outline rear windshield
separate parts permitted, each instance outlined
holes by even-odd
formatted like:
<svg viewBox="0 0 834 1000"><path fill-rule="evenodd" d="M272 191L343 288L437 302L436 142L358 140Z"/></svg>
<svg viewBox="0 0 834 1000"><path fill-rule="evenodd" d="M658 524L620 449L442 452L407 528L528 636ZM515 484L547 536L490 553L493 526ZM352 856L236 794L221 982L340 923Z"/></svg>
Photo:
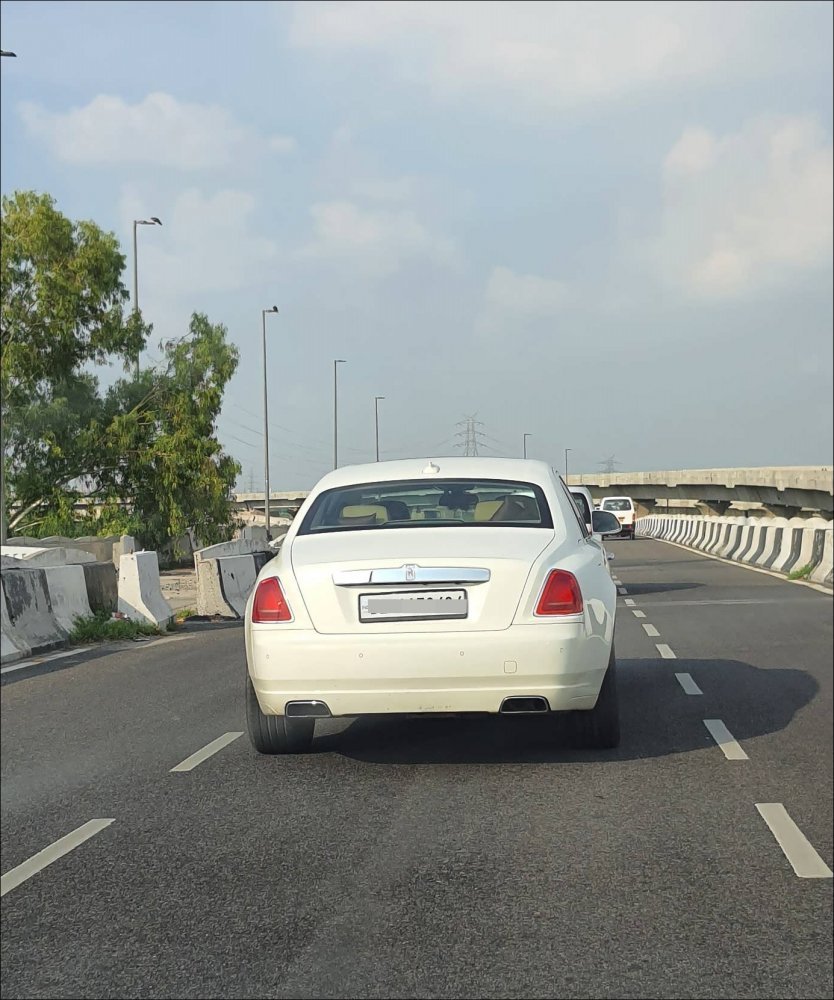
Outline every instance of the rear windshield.
<svg viewBox="0 0 834 1000"><path fill-rule="evenodd" d="M571 492L571 496L581 515L586 523L590 523L592 519L587 500L584 494Z"/></svg>
<svg viewBox="0 0 834 1000"><path fill-rule="evenodd" d="M467 526L472 528L493 526L529 528L553 528L552 517L541 487L528 483L496 480L443 479L429 482L422 480L363 484L328 490L315 499L299 530L299 535L354 530L382 530L400 528Z"/></svg>
<svg viewBox="0 0 834 1000"><path fill-rule="evenodd" d="M632 511L632 503L630 499L626 498L608 498L603 501L602 509L608 511Z"/></svg>

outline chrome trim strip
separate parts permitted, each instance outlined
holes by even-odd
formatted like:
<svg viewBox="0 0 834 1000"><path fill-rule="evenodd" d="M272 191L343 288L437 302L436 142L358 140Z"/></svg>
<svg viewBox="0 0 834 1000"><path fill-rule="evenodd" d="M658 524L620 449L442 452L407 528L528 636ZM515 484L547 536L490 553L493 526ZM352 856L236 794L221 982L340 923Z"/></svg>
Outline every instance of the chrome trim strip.
<svg viewBox="0 0 834 1000"><path fill-rule="evenodd" d="M333 583L338 586L385 586L405 584L422 584L463 583L472 584L489 582L491 574L488 568L469 567L422 567L412 564L406 564L398 568L381 568L365 570L345 570L334 572L332 576Z"/></svg>

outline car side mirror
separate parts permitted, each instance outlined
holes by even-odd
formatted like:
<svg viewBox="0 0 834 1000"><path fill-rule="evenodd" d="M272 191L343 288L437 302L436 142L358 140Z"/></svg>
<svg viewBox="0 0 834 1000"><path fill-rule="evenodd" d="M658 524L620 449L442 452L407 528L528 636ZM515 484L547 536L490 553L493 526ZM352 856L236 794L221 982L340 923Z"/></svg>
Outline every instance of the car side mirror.
<svg viewBox="0 0 834 1000"><path fill-rule="evenodd" d="M595 510L592 515L592 525L593 533L598 535L605 536L617 534L621 532L622 528L616 516L609 511Z"/></svg>

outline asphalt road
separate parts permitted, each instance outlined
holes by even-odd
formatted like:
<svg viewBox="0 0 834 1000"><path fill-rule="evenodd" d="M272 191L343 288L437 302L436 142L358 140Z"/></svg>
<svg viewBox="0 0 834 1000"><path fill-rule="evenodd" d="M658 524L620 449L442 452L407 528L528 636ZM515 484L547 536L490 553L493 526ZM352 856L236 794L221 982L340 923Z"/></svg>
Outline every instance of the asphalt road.
<svg viewBox="0 0 834 1000"><path fill-rule="evenodd" d="M6 893L2 902L2 997L477 998L543 997L819 998L832 997L832 879L798 876L756 805L781 804L775 813L793 861L821 875L832 865L832 604L830 596L653 540L612 542L622 588L617 629L623 740L617 752L572 751L542 719L361 721L320 724L314 753L294 758L260 758L240 736L186 772L170 770L219 737L244 730L242 632L227 627L4 674L2 693L2 871L4 875L93 819L113 819L82 843Z"/></svg>

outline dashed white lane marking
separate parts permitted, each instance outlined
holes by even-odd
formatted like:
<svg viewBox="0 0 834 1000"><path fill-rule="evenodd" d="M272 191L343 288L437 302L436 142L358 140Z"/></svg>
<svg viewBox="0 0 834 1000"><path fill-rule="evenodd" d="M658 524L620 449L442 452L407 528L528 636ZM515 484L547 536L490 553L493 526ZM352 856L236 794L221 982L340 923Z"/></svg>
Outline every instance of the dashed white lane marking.
<svg viewBox="0 0 834 1000"><path fill-rule="evenodd" d="M661 657L665 659L677 659L676 655L672 649L667 644L659 643L656 647Z"/></svg>
<svg viewBox="0 0 834 1000"><path fill-rule="evenodd" d="M675 675L682 688L687 695L703 695L702 691L689 673L676 673Z"/></svg>
<svg viewBox="0 0 834 1000"><path fill-rule="evenodd" d="M748 756L732 735L722 720L716 719L703 720L705 726L728 760L748 760Z"/></svg>
<svg viewBox="0 0 834 1000"><path fill-rule="evenodd" d="M832 878L832 871L825 863L787 812L782 803L757 803L756 808L767 824L797 876L804 878Z"/></svg>
<svg viewBox="0 0 834 1000"><path fill-rule="evenodd" d="M620 595L625 595L628 593L627 589L623 586L619 586L617 589Z"/></svg>
<svg viewBox="0 0 834 1000"><path fill-rule="evenodd" d="M642 626L648 636L653 637L659 637L660 634L656 627L651 624L645 624L645 622Z"/></svg>
<svg viewBox="0 0 834 1000"><path fill-rule="evenodd" d="M632 598L627 598L623 601L626 606L633 607L635 606L635 602Z"/></svg>
<svg viewBox="0 0 834 1000"><path fill-rule="evenodd" d="M29 667L41 665L55 660L81 654L89 651L93 647L82 647L64 651L47 656L35 658L20 662L0 668L0 674L5 674L20 670Z"/></svg>
<svg viewBox="0 0 834 1000"><path fill-rule="evenodd" d="M25 881L82 844L114 822L113 818L90 820L74 831L58 840L29 859L3 875L0 881L0 896L4 895Z"/></svg>
<svg viewBox="0 0 834 1000"><path fill-rule="evenodd" d="M618 578L616 576L612 576L612 581L618 586L622 584L622 581Z"/></svg>
<svg viewBox="0 0 834 1000"><path fill-rule="evenodd" d="M641 610L632 609L632 612L635 617L641 619L646 617L646 613Z"/></svg>
<svg viewBox="0 0 834 1000"><path fill-rule="evenodd" d="M191 755L179 764L171 769L172 772L184 772L191 771L204 761L243 735L243 732L230 732L222 735Z"/></svg>

